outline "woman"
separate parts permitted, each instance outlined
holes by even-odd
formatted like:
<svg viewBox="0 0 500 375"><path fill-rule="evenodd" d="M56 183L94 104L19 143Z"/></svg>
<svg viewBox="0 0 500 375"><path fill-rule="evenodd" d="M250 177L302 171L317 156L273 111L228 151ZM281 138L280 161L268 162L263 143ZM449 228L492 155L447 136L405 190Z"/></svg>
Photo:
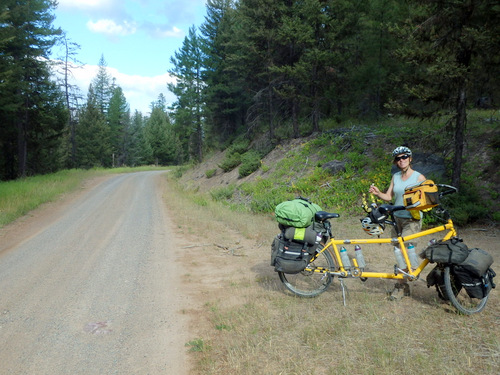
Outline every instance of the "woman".
<svg viewBox="0 0 500 375"><path fill-rule="evenodd" d="M394 198L394 205L404 205L403 196L405 188L418 184L426 179L424 175L412 169L411 165L412 159L412 152L408 147L400 146L395 149L392 154L394 159L393 163L398 167L399 171L394 174L388 189L385 193L381 192L375 185L370 186L369 192L383 200L389 202ZM421 231L422 226L421 213L418 211L420 218L414 218L410 212L406 210L402 210L394 212L396 227L392 229L392 236L397 237L399 231L403 237ZM391 293L391 300L401 298L401 292L406 296L410 295L410 291L409 286L405 279L396 284L395 288Z"/></svg>

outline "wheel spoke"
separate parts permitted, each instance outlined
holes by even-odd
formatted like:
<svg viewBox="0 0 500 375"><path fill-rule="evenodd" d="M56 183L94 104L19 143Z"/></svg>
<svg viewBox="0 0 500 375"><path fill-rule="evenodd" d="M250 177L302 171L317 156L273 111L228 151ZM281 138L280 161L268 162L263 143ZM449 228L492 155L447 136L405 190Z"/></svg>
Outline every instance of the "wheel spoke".
<svg viewBox="0 0 500 375"><path fill-rule="evenodd" d="M287 274L279 271L279 276L285 287L293 293L302 297L314 297L324 292L332 282L333 276L328 272L335 269L335 262L331 255L328 251L324 251L302 272L295 274Z"/></svg>
<svg viewBox="0 0 500 375"><path fill-rule="evenodd" d="M480 312L485 308L489 295L481 299L478 299L469 297L466 291L455 277L451 270L451 267L447 266L444 271L444 281L446 293L448 298L451 302L460 312L464 314L469 315Z"/></svg>

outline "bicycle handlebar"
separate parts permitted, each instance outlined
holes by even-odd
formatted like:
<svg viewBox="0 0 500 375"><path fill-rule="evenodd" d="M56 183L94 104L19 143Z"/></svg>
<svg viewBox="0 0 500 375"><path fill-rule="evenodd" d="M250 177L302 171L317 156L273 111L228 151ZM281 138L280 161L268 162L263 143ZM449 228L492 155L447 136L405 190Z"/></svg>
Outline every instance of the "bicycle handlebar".
<svg viewBox="0 0 500 375"><path fill-rule="evenodd" d="M448 190L443 191L439 193L439 197L441 197L445 195L452 194L458 192L458 188L455 187L450 185L442 184L436 184L436 186L443 188L447 188Z"/></svg>

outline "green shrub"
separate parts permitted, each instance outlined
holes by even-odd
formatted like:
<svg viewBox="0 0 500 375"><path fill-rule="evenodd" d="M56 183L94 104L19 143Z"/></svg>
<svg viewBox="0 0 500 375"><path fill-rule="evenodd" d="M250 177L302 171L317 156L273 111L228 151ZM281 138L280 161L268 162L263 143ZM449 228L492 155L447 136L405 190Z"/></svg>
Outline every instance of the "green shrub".
<svg viewBox="0 0 500 375"><path fill-rule="evenodd" d="M231 184L226 187L219 188L210 190L210 194L211 196L214 201L220 201L229 200L232 198L236 188L233 184Z"/></svg>
<svg viewBox="0 0 500 375"><path fill-rule="evenodd" d="M249 175L259 169L261 162L259 154L255 151L251 150L242 155L241 160L241 165L239 168L239 175L241 178Z"/></svg>
<svg viewBox="0 0 500 375"><path fill-rule="evenodd" d="M226 153L225 158L219 166L224 172L228 172L232 170L242 163L242 156L247 150L249 146L249 139L241 139L236 141L227 149Z"/></svg>
<svg viewBox="0 0 500 375"><path fill-rule="evenodd" d="M238 153L226 153L226 156L219 166L224 172L228 172L232 170L241 164L241 155Z"/></svg>
<svg viewBox="0 0 500 375"><path fill-rule="evenodd" d="M205 173L207 178L211 178L211 177L215 176L216 172L216 169L209 169L211 170L207 170Z"/></svg>
<svg viewBox="0 0 500 375"><path fill-rule="evenodd" d="M232 153L244 154L248 149L250 144L250 142L248 138L243 138L245 139L239 139L234 142L229 148L229 152Z"/></svg>

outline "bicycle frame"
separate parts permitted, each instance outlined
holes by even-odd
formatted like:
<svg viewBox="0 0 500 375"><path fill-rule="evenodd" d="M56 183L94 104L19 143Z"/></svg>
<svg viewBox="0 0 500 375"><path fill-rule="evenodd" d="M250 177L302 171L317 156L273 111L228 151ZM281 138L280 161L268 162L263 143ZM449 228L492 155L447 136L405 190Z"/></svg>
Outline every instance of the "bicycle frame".
<svg viewBox="0 0 500 375"><path fill-rule="evenodd" d="M334 271L321 268L311 269L308 266L304 271L312 271L322 273L328 273L343 278L351 277L370 278L397 279L406 279L415 280L430 261L424 258L418 267L414 269L411 269L416 266L411 264L404 242L439 232L448 231L442 239L446 241L457 234L450 218L446 224L403 237L401 236L394 238L362 239L336 239L332 237L325 245L319 253L332 249L331 253L335 258L339 266L339 270ZM348 270L342 262L338 245L355 245L357 244L391 244L400 248L407 265L407 270L398 269L396 265L394 272L390 273L364 271L359 268L355 258L351 259L355 265Z"/></svg>

